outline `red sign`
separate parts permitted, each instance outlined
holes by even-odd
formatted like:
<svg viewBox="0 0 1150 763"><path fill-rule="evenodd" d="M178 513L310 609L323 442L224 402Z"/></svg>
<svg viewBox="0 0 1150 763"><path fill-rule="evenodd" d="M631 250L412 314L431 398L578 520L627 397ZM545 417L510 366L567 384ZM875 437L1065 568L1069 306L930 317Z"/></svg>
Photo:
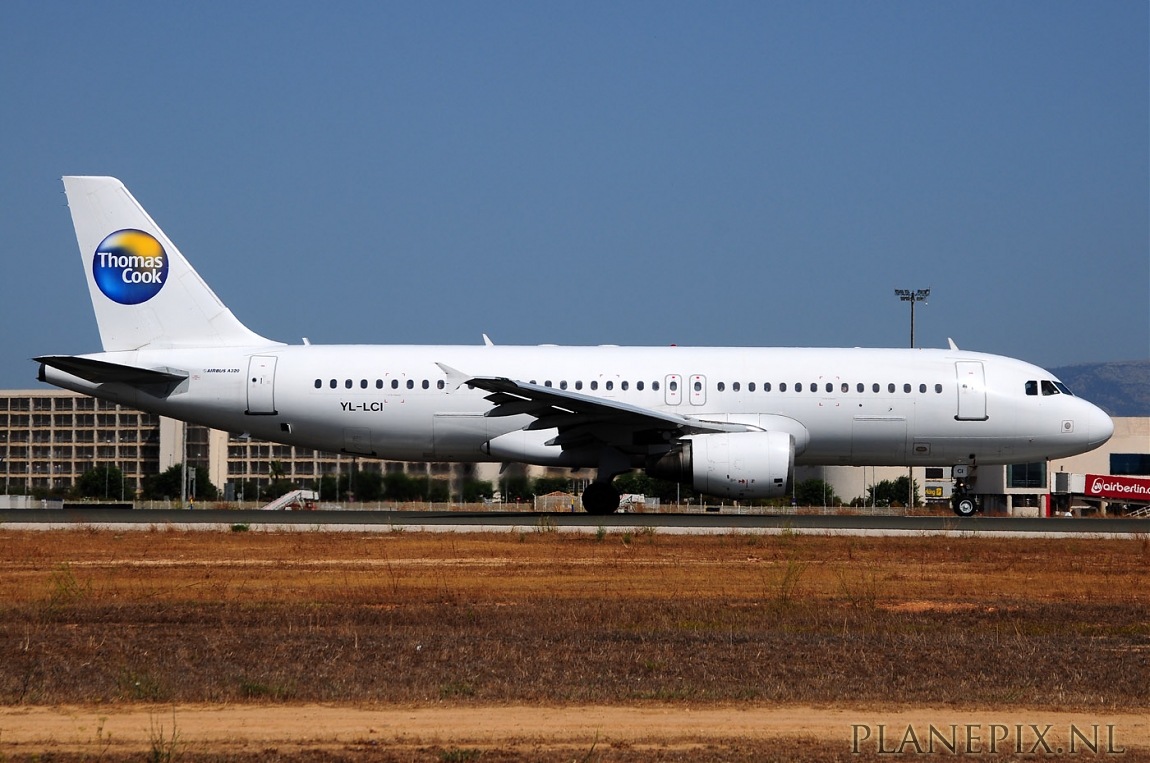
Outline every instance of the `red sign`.
<svg viewBox="0 0 1150 763"><path fill-rule="evenodd" d="M1142 501L1150 501L1150 478L1143 478L1123 476L1111 476L1086 474L1085 494L1087 495L1110 499Z"/></svg>

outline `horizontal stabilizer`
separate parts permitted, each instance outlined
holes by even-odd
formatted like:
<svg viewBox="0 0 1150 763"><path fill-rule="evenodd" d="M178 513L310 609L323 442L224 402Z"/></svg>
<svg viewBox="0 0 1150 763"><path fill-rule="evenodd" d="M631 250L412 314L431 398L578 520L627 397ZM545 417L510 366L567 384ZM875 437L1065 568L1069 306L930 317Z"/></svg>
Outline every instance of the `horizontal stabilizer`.
<svg viewBox="0 0 1150 763"><path fill-rule="evenodd" d="M170 369L151 369L129 366L76 356L44 356L33 359L43 364L96 384L113 383L121 383L137 387L147 385L168 385L177 384L189 378L186 372Z"/></svg>

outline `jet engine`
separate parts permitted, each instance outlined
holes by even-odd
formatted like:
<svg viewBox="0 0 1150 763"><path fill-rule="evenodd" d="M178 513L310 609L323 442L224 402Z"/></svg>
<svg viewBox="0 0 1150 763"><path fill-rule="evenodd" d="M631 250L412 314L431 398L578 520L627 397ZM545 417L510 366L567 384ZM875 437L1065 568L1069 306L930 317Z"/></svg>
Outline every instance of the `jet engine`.
<svg viewBox="0 0 1150 763"><path fill-rule="evenodd" d="M773 498L785 495L792 477L795 455L795 442L792 434L776 431L702 434L683 438L672 451L648 461L646 471L652 477L688 484L695 490L708 495L737 499Z"/></svg>

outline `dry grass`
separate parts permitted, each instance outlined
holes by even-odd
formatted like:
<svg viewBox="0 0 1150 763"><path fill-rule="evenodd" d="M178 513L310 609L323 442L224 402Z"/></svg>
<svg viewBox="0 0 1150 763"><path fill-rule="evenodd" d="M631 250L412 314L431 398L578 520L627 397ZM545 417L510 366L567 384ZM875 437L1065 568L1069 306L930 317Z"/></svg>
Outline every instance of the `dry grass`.
<svg viewBox="0 0 1150 763"><path fill-rule="evenodd" d="M928 703L1097 709L1150 707L1150 541L1137 540L1025 540L931 537L870 539L792 535L663 536L643 531L580 536L532 528L500 535L199 532L0 532L0 702L45 704L132 701L279 701L460 703L685 701L696 702Z"/></svg>

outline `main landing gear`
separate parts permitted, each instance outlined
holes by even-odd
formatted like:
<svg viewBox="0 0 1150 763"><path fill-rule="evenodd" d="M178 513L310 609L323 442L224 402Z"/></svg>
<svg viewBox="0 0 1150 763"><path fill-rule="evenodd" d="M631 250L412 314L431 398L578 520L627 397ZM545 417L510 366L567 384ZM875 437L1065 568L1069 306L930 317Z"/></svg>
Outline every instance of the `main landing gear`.
<svg viewBox="0 0 1150 763"><path fill-rule="evenodd" d="M590 483L584 491L582 498L583 507L587 513L595 515L606 515L614 513L618 508L620 500L620 494L610 482L595 481Z"/></svg>

